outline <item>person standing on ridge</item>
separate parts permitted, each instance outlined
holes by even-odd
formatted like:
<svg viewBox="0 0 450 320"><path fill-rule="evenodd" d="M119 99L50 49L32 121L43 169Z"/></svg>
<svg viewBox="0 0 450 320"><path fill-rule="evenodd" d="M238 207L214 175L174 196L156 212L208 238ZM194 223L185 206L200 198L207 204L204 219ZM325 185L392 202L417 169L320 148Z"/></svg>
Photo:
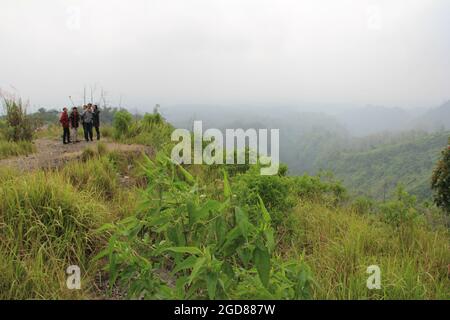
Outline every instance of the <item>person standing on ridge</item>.
<svg viewBox="0 0 450 320"><path fill-rule="evenodd" d="M83 134L86 140L87 132L86 127L84 119L87 108L87 105L84 105L80 115L80 117L83 129Z"/></svg>
<svg viewBox="0 0 450 320"><path fill-rule="evenodd" d="M63 128L63 144L67 144L71 142L70 139L69 121L69 117L67 112L67 108L65 107L64 107L59 120Z"/></svg>
<svg viewBox="0 0 450 320"><path fill-rule="evenodd" d="M92 141L93 141L93 115L92 108L89 104L87 107L87 108L83 114L83 118L85 129L85 139L87 142Z"/></svg>
<svg viewBox="0 0 450 320"><path fill-rule="evenodd" d="M78 112L78 111L77 107L73 107L72 111L69 117L70 126L71 130L71 135L72 141L73 143L77 143L79 142L78 137L78 130L80 119L80 115Z"/></svg>
<svg viewBox="0 0 450 320"><path fill-rule="evenodd" d="M100 127L99 129L100 124L100 120L99 116L100 110L99 110L97 105L94 105L93 108L93 125L95 129L97 137L97 140L100 140Z"/></svg>

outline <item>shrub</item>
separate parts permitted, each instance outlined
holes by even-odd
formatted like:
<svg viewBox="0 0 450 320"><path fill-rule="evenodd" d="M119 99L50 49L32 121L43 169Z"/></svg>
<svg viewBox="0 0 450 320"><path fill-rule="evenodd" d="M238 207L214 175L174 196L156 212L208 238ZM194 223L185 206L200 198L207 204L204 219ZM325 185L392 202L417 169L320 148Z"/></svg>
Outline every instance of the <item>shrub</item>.
<svg viewBox="0 0 450 320"><path fill-rule="evenodd" d="M5 135L8 140L17 142L18 141L31 141L33 137L33 133L34 129L32 122L26 113L26 107L22 103L21 99L16 100L13 98L8 98L4 97L3 102L6 115L5 117L7 126L5 129Z"/></svg>
<svg viewBox="0 0 450 320"><path fill-rule="evenodd" d="M258 166L254 166L246 173L241 175L237 175L234 180L233 186L239 203L252 213L257 209L260 196L272 216L275 227L282 223L284 217L290 209L292 209L295 204L295 200L292 195L291 190L291 180L287 177L261 175Z"/></svg>
<svg viewBox="0 0 450 320"><path fill-rule="evenodd" d="M291 177L292 185L292 192L299 198L303 200L316 201L333 205L336 205L337 203L346 199L347 195L346 189L342 185L341 183L332 179L325 181L323 177L319 176L315 176L303 175L304 176Z"/></svg>
<svg viewBox="0 0 450 320"><path fill-rule="evenodd" d="M375 207L375 203L372 199L362 196L360 196L353 201L352 206L356 213L360 214L373 213L373 211Z"/></svg>
<svg viewBox="0 0 450 320"><path fill-rule="evenodd" d="M396 192L396 198L380 205L380 210L385 222L393 226L398 227L412 223L414 219L418 216L419 212L416 208L416 196L410 195L404 190L403 186L399 185Z"/></svg>
<svg viewBox="0 0 450 320"><path fill-rule="evenodd" d="M113 130L114 130L113 134L116 139L118 139L127 135L133 120L132 116L128 111L124 110L119 110L121 111L117 111L114 115L113 124Z"/></svg>

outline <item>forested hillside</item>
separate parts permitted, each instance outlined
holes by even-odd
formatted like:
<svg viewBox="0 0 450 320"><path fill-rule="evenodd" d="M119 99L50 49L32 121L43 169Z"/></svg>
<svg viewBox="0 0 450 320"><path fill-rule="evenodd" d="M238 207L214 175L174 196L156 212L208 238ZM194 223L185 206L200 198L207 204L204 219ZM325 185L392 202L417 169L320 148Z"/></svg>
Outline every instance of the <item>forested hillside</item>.
<svg viewBox="0 0 450 320"><path fill-rule="evenodd" d="M446 132L414 134L410 137L403 135L401 140L393 143L378 145L367 151L344 151L335 153L326 160L318 165L318 167L331 170L338 178L342 179L352 193L366 195L380 199L392 196L393 191L398 184L402 184L407 191L415 195L420 199L430 199L431 194L430 183L432 169L438 158L443 147L447 145L450 132Z"/></svg>

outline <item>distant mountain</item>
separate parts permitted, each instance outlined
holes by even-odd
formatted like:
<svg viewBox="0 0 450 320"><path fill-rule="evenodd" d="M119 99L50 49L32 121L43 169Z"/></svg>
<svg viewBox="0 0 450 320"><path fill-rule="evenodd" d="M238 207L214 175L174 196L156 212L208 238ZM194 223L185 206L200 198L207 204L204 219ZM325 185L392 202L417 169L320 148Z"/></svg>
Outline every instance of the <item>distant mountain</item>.
<svg viewBox="0 0 450 320"><path fill-rule="evenodd" d="M398 132L404 130L414 117L414 113L400 108L391 108L379 106L365 106L367 107L348 110L340 113L336 115L337 120L348 129L351 134L355 136L363 136L386 131L393 132Z"/></svg>
<svg viewBox="0 0 450 320"><path fill-rule="evenodd" d="M346 129L331 116L322 113L310 112L303 112L287 108L253 107L244 107L192 106L177 106L161 109L162 115L174 126L188 129L192 129L193 120L203 120L203 129L212 127L223 130L227 128L234 129L240 128L244 129L253 128L280 129L280 160L288 164L290 173L300 174L306 172L313 173L315 163L318 159L326 156L329 152L333 152L344 146L350 138Z"/></svg>
<svg viewBox="0 0 450 320"><path fill-rule="evenodd" d="M440 130L450 130L450 100L438 107L430 110L421 116L413 120L409 126L409 127L428 131L429 132Z"/></svg>

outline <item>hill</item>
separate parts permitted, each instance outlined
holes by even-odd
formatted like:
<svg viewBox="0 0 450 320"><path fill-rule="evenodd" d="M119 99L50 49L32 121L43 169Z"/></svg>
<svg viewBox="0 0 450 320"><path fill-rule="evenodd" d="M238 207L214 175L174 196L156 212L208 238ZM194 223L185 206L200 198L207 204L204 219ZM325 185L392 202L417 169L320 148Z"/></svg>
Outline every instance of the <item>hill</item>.
<svg viewBox="0 0 450 320"><path fill-rule="evenodd" d="M450 101L447 102L436 108L431 109L422 116L414 121L410 126L431 132L431 131L442 130L450 130Z"/></svg>
<svg viewBox="0 0 450 320"><path fill-rule="evenodd" d="M442 148L446 146L450 131L437 133L414 135L410 138L406 136L403 141L398 141L391 144L381 144L368 151L346 151L337 153L320 163L318 167L331 170L336 174L353 193L374 197L380 199L391 196L397 184L403 184L407 191L415 195L420 199L425 199L431 197L430 182L431 173Z"/></svg>

